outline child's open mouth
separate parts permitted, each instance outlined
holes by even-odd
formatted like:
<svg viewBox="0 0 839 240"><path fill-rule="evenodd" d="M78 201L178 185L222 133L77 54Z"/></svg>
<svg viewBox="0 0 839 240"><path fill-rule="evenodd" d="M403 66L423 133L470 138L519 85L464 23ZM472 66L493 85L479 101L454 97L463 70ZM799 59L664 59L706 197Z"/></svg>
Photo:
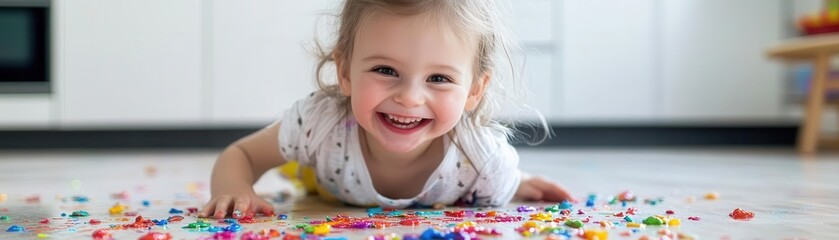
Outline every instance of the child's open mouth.
<svg viewBox="0 0 839 240"><path fill-rule="evenodd" d="M379 112L378 114L382 122L386 125L390 127L398 132L408 133L412 130L417 129L428 124L432 120L430 119L414 117L405 117L397 116Z"/></svg>

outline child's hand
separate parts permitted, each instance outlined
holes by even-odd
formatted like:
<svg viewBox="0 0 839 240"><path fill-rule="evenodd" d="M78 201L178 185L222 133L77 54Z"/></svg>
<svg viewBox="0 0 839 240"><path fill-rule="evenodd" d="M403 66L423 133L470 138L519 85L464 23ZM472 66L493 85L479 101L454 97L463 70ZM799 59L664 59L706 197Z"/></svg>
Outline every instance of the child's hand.
<svg viewBox="0 0 839 240"><path fill-rule="evenodd" d="M561 185L552 181L539 176L531 176L525 173L522 173L522 180L515 195L515 197L530 201L560 202L566 200L573 202L577 202L577 199L573 198L573 197L568 189Z"/></svg>
<svg viewBox="0 0 839 240"><path fill-rule="evenodd" d="M256 195L252 190L241 194L225 194L214 197L203 207L198 216L200 217L223 218L229 214L234 218L238 219L244 216L251 216L257 213L261 213L265 215L273 215L273 206L269 203Z"/></svg>

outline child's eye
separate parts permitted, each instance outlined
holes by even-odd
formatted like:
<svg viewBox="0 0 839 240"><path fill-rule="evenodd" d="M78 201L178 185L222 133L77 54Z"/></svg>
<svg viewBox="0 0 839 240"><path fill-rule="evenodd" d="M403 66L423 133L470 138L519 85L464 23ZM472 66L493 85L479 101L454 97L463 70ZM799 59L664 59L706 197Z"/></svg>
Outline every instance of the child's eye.
<svg viewBox="0 0 839 240"><path fill-rule="evenodd" d="M449 77L442 75L434 75L430 77L429 77L428 81L434 83L441 83L452 82L452 81Z"/></svg>
<svg viewBox="0 0 839 240"><path fill-rule="evenodd" d="M373 67L373 71L390 76L398 76L395 70L389 67L379 66L374 68Z"/></svg>

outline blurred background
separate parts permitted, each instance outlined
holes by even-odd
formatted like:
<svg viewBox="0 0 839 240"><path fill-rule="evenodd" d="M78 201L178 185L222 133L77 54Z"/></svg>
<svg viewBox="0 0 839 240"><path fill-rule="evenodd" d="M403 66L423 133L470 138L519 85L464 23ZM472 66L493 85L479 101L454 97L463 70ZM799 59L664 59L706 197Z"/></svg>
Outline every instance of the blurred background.
<svg viewBox="0 0 839 240"><path fill-rule="evenodd" d="M0 0L0 148L78 147L220 147L241 136L272 122L292 103L315 89L313 82L314 59L308 48L314 38L326 39L331 34L329 25L340 1L282 1L154 0L134 1ZM510 8L513 29L526 48L532 105L540 109L558 136L547 145L654 145L729 144L793 146L811 67L805 64L787 64L768 58L765 50L785 40L802 34L796 24L803 15L820 13L825 7L824 0L567 0L497 0ZM823 121L825 131L836 131L836 116L830 110Z"/></svg>

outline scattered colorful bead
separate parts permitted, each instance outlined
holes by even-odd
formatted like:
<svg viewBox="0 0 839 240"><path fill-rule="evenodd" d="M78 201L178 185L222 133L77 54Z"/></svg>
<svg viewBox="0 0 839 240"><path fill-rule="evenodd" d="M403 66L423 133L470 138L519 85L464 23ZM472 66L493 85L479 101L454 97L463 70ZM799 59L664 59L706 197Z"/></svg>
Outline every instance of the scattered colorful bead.
<svg viewBox="0 0 839 240"><path fill-rule="evenodd" d="M85 217L89 216L89 214L88 212L83 210L78 210L80 211L75 211L70 214L70 217Z"/></svg>
<svg viewBox="0 0 839 240"><path fill-rule="evenodd" d="M16 225L12 225L5 231L8 232L24 232L25 230L25 228L21 226Z"/></svg>
<svg viewBox="0 0 839 240"><path fill-rule="evenodd" d="M739 208L736 208L733 212L729 214L730 217L736 220L748 220L753 218L754 217L754 213L752 212L746 211Z"/></svg>

